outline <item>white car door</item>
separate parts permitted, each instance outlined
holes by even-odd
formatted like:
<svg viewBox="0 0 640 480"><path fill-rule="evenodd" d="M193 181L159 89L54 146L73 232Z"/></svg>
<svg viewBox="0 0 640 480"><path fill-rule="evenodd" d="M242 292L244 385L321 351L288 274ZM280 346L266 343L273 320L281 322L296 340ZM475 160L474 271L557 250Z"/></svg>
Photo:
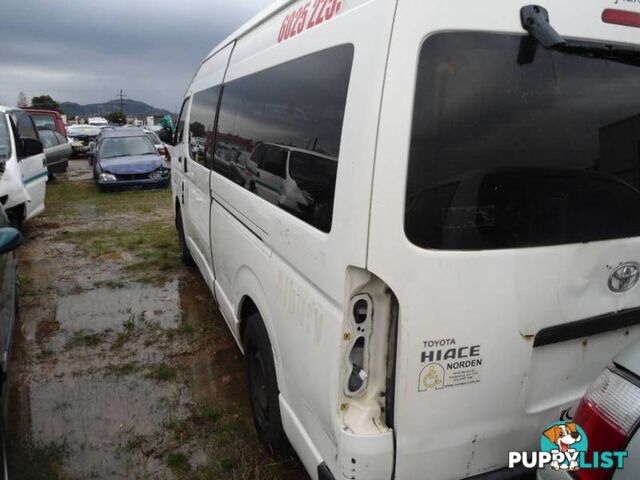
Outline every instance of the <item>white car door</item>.
<svg viewBox="0 0 640 480"><path fill-rule="evenodd" d="M16 111L10 114L13 125L16 149L22 177L22 181L29 198L25 206L25 221L44 211L44 205L48 176L46 160L38 134L32 119L26 112Z"/></svg>

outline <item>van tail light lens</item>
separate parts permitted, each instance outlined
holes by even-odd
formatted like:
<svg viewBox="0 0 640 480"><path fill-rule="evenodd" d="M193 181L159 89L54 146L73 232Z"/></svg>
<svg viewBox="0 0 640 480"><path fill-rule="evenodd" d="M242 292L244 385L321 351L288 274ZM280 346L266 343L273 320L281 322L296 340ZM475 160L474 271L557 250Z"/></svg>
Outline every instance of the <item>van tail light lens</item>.
<svg viewBox="0 0 640 480"><path fill-rule="evenodd" d="M588 441L588 451L586 455L586 461L591 463L593 452L612 451L624 450L632 433L640 417L640 388L607 368L590 387L581 401L575 414L573 421L582 427L586 434ZM575 472L575 476L580 480L606 480L611 479L614 469L580 469Z"/></svg>
<svg viewBox="0 0 640 480"><path fill-rule="evenodd" d="M634 27L640 28L640 13L614 9L605 9L602 14L602 21L605 23Z"/></svg>

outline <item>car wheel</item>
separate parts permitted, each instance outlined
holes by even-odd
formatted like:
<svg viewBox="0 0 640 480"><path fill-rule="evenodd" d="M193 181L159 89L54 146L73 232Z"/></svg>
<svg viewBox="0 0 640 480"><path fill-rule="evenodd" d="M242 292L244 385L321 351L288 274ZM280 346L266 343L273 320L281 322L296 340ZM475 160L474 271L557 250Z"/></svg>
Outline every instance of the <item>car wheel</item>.
<svg viewBox="0 0 640 480"><path fill-rule="evenodd" d="M178 207L176 210L176 227L178 231L178 235L180 251L180 258L182 263L187 266L193 266L195 263L187 245L184 233L183 223L182 220L181 211Z"/></svg>
<svg viewBox="0 0 640 480"><path fill-rule="evenodd" d="M272 454L278 456L286 456L290 451L290 446L282 425L277 380L271 345L268 335L260 314L256 312L247 319L248 323L243 337L249 397L256 431L259 439Z"/></svg>

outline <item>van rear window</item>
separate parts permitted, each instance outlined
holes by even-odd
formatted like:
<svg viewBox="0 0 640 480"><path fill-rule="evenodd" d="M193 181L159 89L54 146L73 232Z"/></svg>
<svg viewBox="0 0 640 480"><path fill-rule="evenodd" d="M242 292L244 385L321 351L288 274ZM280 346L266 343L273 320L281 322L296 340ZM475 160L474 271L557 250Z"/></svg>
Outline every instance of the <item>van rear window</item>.
<svg viewBox="0 0 640 480"><path fill-rule="evenodd" d="M601 59L576 56L539 49L532 64L517 64L521 36L472 32L435 34L424 42L419 59L405 203L405 233L411 242L423 248L458 250L501 249L555 245L640 236L640 67Z"/></svg>

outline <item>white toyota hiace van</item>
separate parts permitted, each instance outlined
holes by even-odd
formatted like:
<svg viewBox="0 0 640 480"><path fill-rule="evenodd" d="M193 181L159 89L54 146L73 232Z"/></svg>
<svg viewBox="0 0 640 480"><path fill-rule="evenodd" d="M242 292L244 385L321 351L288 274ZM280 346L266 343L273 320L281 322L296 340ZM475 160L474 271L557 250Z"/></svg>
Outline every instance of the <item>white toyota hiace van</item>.
<svg viewBox="0 0 640 480"><path fill-rule="evenodd" d="M289 441L314 479L403 479L522 478L533 473L506 469L509 451L539 450L542 427L570 414L576 402L616 352L640 338L640 80L640 3L626 0L546 0L541 7L512 1L388 0L279 1L217 46L199 67L185 95L171 150L173 198L183 260L198 265L246 359L251 404L258 436L275 453L285 452ZM234 171L217 146L243 158L243 168ZM305 153L292 171L292 153ZM295 195L286 192L289 177L295 181Z"/></svg>
<svg viewBox="0 0 640 480"><path fill-rule="evenodd" d="M9 107L0 106L0 201L13 225L19 227L23 222L44 211L45 205L46 184L48 180L48 174L46 160L38 132L30 115L21 109Z"/></svg>

